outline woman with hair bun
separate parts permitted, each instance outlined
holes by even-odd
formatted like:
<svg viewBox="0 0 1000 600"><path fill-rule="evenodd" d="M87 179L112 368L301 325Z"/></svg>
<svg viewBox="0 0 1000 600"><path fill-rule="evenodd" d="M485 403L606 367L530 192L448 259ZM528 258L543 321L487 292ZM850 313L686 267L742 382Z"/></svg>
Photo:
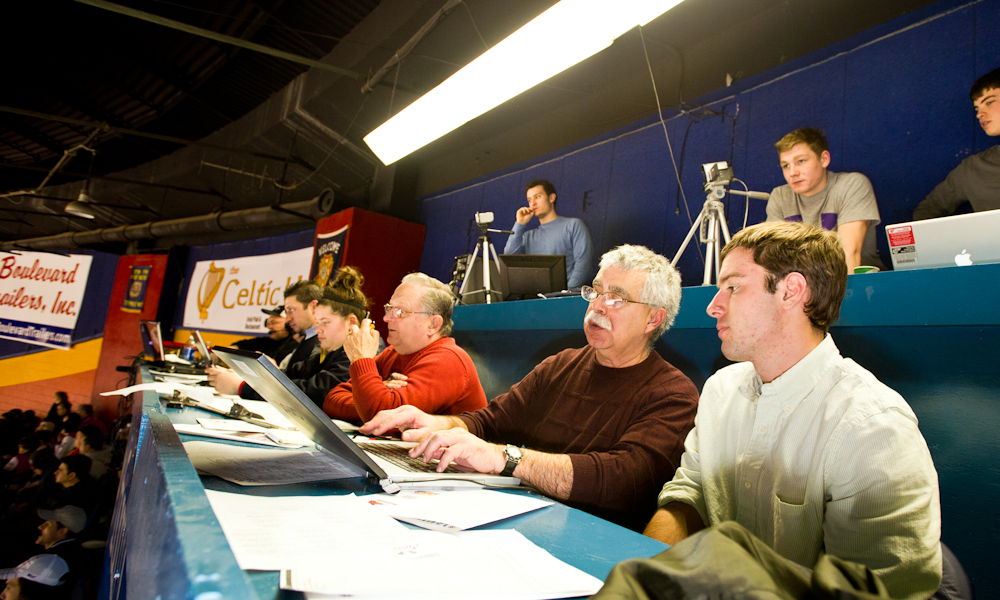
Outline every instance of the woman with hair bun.
<svg viewBox="0 0 1000 600"><path fill-rule="evenodd" d="M328 392L338 384L349 380L350 361L342 347L352 326L359 326L368 313L369 300L362 290L365 278L356 267L346 266L341 268L323 290L323 294L313 309L318 342L305 362L299 378L292 378L293 382L321 407ZM225 375L216 375L214 386L220 393L238 393L242 399L261 399L260 395L244 381L228 382L228 377L239 377L227 369ZM385 348L380 339L379 351Z"/></svg>

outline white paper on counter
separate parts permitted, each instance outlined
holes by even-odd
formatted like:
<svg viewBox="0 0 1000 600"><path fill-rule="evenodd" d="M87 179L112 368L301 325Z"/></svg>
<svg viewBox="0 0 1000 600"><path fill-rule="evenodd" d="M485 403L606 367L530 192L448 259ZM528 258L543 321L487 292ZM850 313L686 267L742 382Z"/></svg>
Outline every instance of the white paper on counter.
<svg viewBox="0 0 1000 600"><path fill-rule="evenodd" d="M241 568L245 570L279 570L293 567L304 562L333 563L343 561L347 556L363 555L374 564L393 555L418 553L415 532L388 517L371 510L353 494L341 496L302 496L262 497L205 490L208 498Z"/></svg>

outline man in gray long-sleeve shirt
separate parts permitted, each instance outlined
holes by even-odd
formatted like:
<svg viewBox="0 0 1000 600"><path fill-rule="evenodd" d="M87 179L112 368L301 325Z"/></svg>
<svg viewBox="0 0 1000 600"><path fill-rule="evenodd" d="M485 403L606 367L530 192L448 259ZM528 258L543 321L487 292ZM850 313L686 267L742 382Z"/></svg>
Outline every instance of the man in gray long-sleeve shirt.
<svg viewBox="0 0 1000 600"><path fill-rule="evenodd" d="M995 145L982 152L965 158L913 211L913 219L920 220L952 215L962 203L969 202L975 212L1000 209L1000 145ZM970 92L977 118L986 134L993 137L1000 136L1000 68L996 68L978 79L973 85Z"/></svg>
<svg viewBox="0 0 1000 600"><path fill-rule="evenodd" d="M568 289L578 288L588 282L591 274L593 247L588 226L580 219L559 216L555 211L556 192L552 182L540 179L529 182L526 187L528 206L518 209L512 235L508 239L504 249L504 254L562 255L566 256L566 276ZM533 216L539 219L539 228L531 230L525 229Z"/></svg>

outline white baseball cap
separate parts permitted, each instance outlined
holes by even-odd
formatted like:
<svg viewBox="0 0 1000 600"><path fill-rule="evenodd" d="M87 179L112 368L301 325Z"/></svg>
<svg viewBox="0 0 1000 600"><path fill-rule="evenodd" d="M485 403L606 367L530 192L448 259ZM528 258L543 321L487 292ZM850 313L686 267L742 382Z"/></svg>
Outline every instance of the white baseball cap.
<svg viewBox="0 0 1000 600"><path fill-rule="evenodd" d="M17 568L0 570L0 579L6 580L18 578L48 586L57 586L65 583L62 578L70 571L64 559L56 555L48 554L41 554L30 558L22 563Z"/></svg>

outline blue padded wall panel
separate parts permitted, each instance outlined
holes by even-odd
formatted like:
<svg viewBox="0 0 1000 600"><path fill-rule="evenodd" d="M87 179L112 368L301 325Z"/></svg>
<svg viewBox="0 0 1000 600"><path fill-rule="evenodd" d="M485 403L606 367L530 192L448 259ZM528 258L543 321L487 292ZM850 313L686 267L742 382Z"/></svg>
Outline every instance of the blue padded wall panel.
<svg viewBox="0 0 1000 600"><path fill-rule="evenodd" d="M968 102L967 92L974 81L989 71L1000 67L1000 0L985 0L975 6L975 47L976 54L974 64L975 68L974 77L956 91L963 91L961 98ZM997 143L997 138L988 137L976 121L974 152L979 152ZM969 109L971 114L971 105Z"/></svg>
<svg viewBox="0 0 1000 600"><path fill-rule="evenodd" d="M427 227L424 249L421 261L421 271L444 282L450 282L454 256L472 251L477 237L477 230L472 221L474 212L479 209L483 188L475 186L426 200L422 204L422 221Z"/></svg>
<svg viewBox="0 0 1000 600"><path fill-rule="evenodd" d="M840 56L803 69L752 90L752 108L748 109L747 158L745 176L737 175L755 190L767 192L785 183L774 144L787 133L805 126L818 127L826 132L831 154L830 170L839 171L842 160L844 117L844 61Z"/></svg>
<svg viewBox="0 0 1000 600"><path fill-rule="evenodd" d="M611 172L614 142L605 142L571 154L564 159L562 182L558 187L558 211L560 215L583 219L590 230L594 247L594 275L601 254L610 248L605 243L605 231L607 222Z"/></svg>
<svg viewBox="0 0 1000 600"><path fill-rule="evenodd" d="M863 172L872 181L878 201L882 222L878 228L881 256L888 261L888 247L884 237L884 225L912 220L912 209L971 150L973 120L969 118L970 108L967 92L973 78L974 47L972 38L965 34L972 29L973 10L964 9L891 36L851 53L847 58L847 100L844 115L847 126L845 139L846 169ZM930 39L952 41L947 44L938 44L934 52L925 52Z"/></svg>
<svg viewBox="0 0 1000 600"><path fill-rule="evenodd" d="M514 225L516 209L526 205L526 196L519 174L510 174L480 184L482 191L482 210L494 212L494 229L510 230ZM490 237L498 254L502 254L507 241L510 235L501 233L491 233ZM529 225L532 229L537 226L537 220L533 220ZM473 218L470 213L469 218Z"/></svg>
<svg viewBox="0 0 1000 600"><path fill-rule="evenodd" d="M667 214L667 204L677 181L670 167L666 144L662 130L658 127L649 127L634 133L617 138L614 142L604 243L605 249L628 243L643 245L659 251L663 246L663 227Z"/></svg>

